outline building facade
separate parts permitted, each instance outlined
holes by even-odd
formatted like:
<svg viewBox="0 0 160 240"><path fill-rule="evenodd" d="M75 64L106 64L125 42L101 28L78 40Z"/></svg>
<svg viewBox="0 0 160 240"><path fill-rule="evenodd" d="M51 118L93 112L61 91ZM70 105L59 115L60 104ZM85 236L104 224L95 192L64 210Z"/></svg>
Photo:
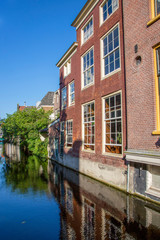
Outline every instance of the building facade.
<svg viewBox="0 0 160 240"><path fill-rule="evenodd" d="M64 165L104 182L118 187L124 190L127 188L127 180L126 167L124 157L124 153L126 145L126 117L125 94L124 61L123 25L122 8L122 0L109 1L95 0L89 0L82 9L72 24L76 29L77 39L66 52L57 64L60 70L60 94L61 98L60 111L60 145L58 161Z"/></svg>
<svg viewBox="0 0 160 240"><path fill-rule="evenodd" d="M130 173L129 177L133 182L130 186L130 191L136 193L140 194L158 201L160 200L160 109L160 95L160 45L160 0L135 1L131 0L129 1L123 1L124 21L125 56L126 76L126 86L127 100L126 104L127 108L127 145L126 158L130 163Z"/></svg>

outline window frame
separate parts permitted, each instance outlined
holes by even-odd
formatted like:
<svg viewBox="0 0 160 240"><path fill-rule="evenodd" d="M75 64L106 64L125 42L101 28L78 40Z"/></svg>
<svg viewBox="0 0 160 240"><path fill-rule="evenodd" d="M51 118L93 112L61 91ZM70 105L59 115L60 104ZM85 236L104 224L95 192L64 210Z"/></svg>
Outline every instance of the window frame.
<svg viewBox="0 0 160 240"><path fill-rule="evenodd" d="M73 79L73 81L69 83L69 88L68 92L69 98L68 96L69 102L69 104L67 105L71 106L75 105L75 81ZM74 92L71 94L70 88L71 88L71 86L74 82ZM71 100L71 95L72 95L74 94L74 100L72 103Z"/></svg>
<svg viewBox="0 0 160 240"><path fill-rule="evenodd" d="M99 5L99 10L100 22L100 26L107 21L110 17L111 16L115 13L118 8L119 10L119 0L116 1L118 1L117 6L118 7L113 10L115 11L111 11L113 12L104 20L103 19L103 7L108 0L104 0L100 6Z"/></svg>
<svg viewBox="0 0 160 240"><path fill-rule="evenodd" d="M64 65L64 78L66 78L71 72L71 58L68 60L67 61Z"/></svg>
<svg viewBox="0 0 160 240"><path fill-rule="evenodd" d="M69 119L71 120L67 120L66 123L66 147L72 148L73 143L73 119ZM68 123L72 123L72 134L70 134L68 135ZM67 140L68 136L71 136L72 136L72 144L70 141L70 144ZM71 146L68 146L69 145Z"/></svg>
<svg viewBox="0 0 160 240"><path fill-rule="evenodd" d="M94 46L91 46L81 57L81 90L85 89L91 86L92 85L94 85L95 71L94 64L95 66L94 59ZM92 67L93 67L93 81L88 84L85 86L84 85L84 72L83 68L84 70L84 64L83 66L84 62L84 58L92 49L93 51L93 64L86 69L85 72Z"/></svg>
<svg viewBox="0 0 160 240"><path fill-rule="evenodd" d="M64 109L67 107L67 87L66 86L62 88L61 91L61 108ZM63 94L62 93L65 88L66 92L66 106L64 106L63 101Z"/></svg>
<svg viewBox="0 0 160 240"><path fill-rule="evenodd" d="M158 70L158 65L157 49L159 49L160 48L160 44L158 45L153 49L154 51L154 68L155 80L155 84L156 100L156 131L155 129L152 133L153 135L156 134L154 135L158 134L159 136L160 132L160 101L159 86L159 80L160 76L157 75L159 75L158 72L159 68Z"/></svg>
<svg viewBox="0 0 160 240"><path fill-rule="evenodd" d="M95 149L96 143L95 145L96 134L95 123L96 125L95 116L95 100L92 100L92 101L84 103L83 105L82 103L82 111L81 109L82 115L82 151L90 152L91 153L95 153ZM91 104L94 103L94 144L91 145L94 145L94 150L89 149L85 149L84 145L85 145L84 141L85 137L84 132L84 106Z"/></svg>
<svg viewBox="0 0 160 240"><path fill-rule="evenodd" d="M103 155L107 155L117 157L122 157L123 155L123 108L122 95L122 91L120 90L118 91L117 91L111 94L107 95L103 97L102 98L102 133L103 131L102 138L102 153ZM105 141L106 130L105 121L105 102L106 98L111 97L116 95L119 94L120 94L121 100L121 132L122 142L121 146L122 148L122 152L121 154L115 153L106 152L105 149L106 142ZM115 145L114 143L113 145Z"/></svg>
<svg viewBox="0 0 160 240"><path fill-rule="evenodd" d="M117 24L112 27L100 40L100 45L101 51L100 49L101 57L101 80L103 80L116 73L120 71L121 71L121 49L120 34L120 26L118 22ZM119 39L118 37L119 43L119 47L117 47L113 50L108 53L108 54L104 56L103 47L103 41L110 33L114 31L118 26ZM104 66L105 66L104 62L107 55L108 56L112 53L116 51L118 48L119 50L119 68L116 69L111 72L109 72L109 73L105 75Z"/></svg>
<svg viewBox="0 0 160 240"><path fill-rule="evenodd" d="M87 42L91 37L92 35L93 37L94 31L94 27L93 14L85 24L81 30L81 46ZM84 38L84 30L90 22L92 19L92 27L93 29L91 35L89 35L89 36L85 41Z"/></svg>

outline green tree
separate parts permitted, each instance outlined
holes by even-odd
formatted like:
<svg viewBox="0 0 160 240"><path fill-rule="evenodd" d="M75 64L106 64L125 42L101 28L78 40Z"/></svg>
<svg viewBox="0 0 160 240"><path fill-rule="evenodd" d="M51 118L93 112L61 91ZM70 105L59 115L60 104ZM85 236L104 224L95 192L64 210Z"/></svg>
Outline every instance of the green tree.
<svg viewBox="0 0 160 240"><path fill-rule="evenodd" d="M47 152L48 138L43 142L41 142L39 135L39 131L42 129L46 128L50 122L49 117L50 113L52 112L46 112L42 109L38 110L35 108L27 108L22 111L18 111L14 113L11 115L8 114L2 126L3 131L5 140L7 141L11 141L15 144L20 138L20 145L28 149L28 151L40 156L46 156Z"/></svg>

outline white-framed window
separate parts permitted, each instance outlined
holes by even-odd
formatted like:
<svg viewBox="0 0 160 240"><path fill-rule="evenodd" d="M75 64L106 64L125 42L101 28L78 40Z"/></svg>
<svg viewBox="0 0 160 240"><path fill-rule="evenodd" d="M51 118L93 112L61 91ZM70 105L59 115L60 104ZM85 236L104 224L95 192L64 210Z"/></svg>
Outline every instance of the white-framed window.
<svg viewBox="0 0 160 240"><path fill-rule="evenodd" d="M82 38L81 41L82 39L82 44L86 42L93 34L93 18L92 16L83 28L82 31Z"/></svg>
<svg viewBox="0 0 160 240"><path fill-rule="evenodd" d="M64 66L64 77L65 77L71 73L71 58Z"/></svg>
<svg viewBox="0 0 160 240"><path fill-rule="evenodd" d="M66 141L67 147L71 147L73 143L73 120L68 120L67 123L67 128L66 137Z"/></svg>
<svg viewBox="0 0 160 240"><path fill-rule="evenodd" d="M119 29L119 25L115 25L117 26L115 27L101 39L101 43L102 59L102 76L103 78L110 74L116 70L120 68L120 48Z"/></svg>
<svg viewBox="0 0 160 240"><path fill-rule="evenodd" d="M111 153L118 154L122 154L122 111L121 96L121 92L119 92L112 95L104 97L103 100L103 116L104 140L104 153Z"/></svg>
<svg viewBox="0 0 160 240"><path fill-rule="evenodd" d="M93 84L94 80L94 51L93 46L89 51L82 56L82 88L84 88L92 84Z"/></svg>
<svg viewBox="0 0 160 240"><path fill-rule="evenodd" d="M88 103L84 105L83 106L83 140L84 144L83 149L85 150L89 150L94 151L95 149L95 103L93 102L89 103Z"/></svg>
<svg viewBox="0 0 160 240"><path fill-rule="evenodd" d="M100 22L101 24L109 18L110 16L111 15L118 9L119 5L119 0L107 0L103 1L103 2L100 7Z"/></svg>
<svg viewBox="0 0 160 240"><path fill-rule="evenodd" d="M61 104L62 108L62 109L66 108L67 104L67 91L65 86L64 88L63 88L61 93L62 93L61 98L61 102L62 106Z"/></svg>
<svg viewBox="0 0 160 240"><path fill-rule="evenodd" d="M75 101L75 84L73 80L69 85L69 106L74 105Z"/></svg>

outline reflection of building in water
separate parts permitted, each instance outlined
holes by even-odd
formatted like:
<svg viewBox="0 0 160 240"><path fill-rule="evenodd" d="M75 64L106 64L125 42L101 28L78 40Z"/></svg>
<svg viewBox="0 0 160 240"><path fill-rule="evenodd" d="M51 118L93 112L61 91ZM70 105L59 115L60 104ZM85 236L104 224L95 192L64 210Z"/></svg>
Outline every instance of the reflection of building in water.
<svg viewBox="0 0 160 240"><path fill-rule="evenodd" d="M60 212L61 220L61 239L68 239L101 240L99 239L106 240L111 239L116 240L123 239L127 240L142 239L159 239L160 233L160 207L136 198L130 197L123 193L108 187L84 176L62 167L49 161L48 167L49 171L49 188L59 203L61 214Z"/></svg>
<svg viewBox="0 0 160 240"><path fill-rule="evenodd" d="M85 198L83 198L82 217L82 231L83 235L86 240L90 240L91 238L91 240L95 239L95 206L92 202Z"/></svg>

